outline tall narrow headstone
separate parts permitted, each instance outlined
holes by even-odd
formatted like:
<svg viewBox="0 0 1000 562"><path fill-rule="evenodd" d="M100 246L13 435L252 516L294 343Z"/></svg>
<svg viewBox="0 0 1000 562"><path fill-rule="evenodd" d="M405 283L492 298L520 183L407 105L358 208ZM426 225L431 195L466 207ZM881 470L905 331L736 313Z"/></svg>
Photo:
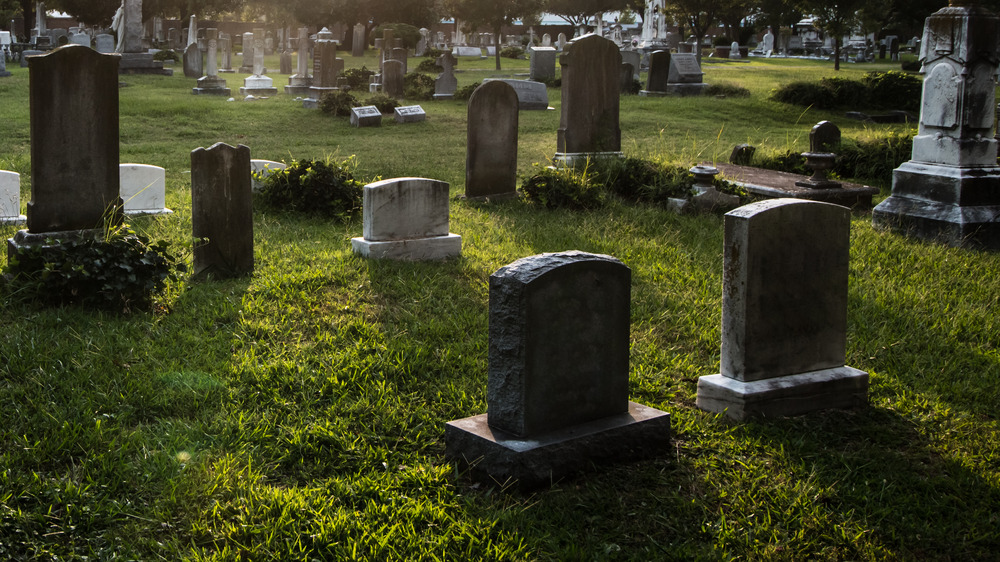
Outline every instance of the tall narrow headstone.
<svg viewBox="0 0 1000 562"><path fill-rule="evenodd" d="M402 68L404 76L407 72L408 50L399 46L398 48L394 48L389 52L389 56L392 60L396 60L402 62Z"/></svg>
<svg viewBox="0 0 1000 562"><path fill-rule="evenodd" d="M529 76L532 81L543 81L555 79L555 69L557 54L557 50L551 46L534 47L530 51Z"/></svg>
<svg viewBox="0 0 1000 562"><path fill-rule="evenodd" d="M219 33L219 37L218 42L221 53L221 57L219 72L222 73L234 73L235 71L232 67L232 40L230 35L226 33Z"/></svg>
<svg viewBox="0 0 1000 562"><path fill-rule="evenodd" d="M556 161L561 164L572 165L579 161L595 157L621 157L621 133L619 125L619 110L620 104L619 77L621 62L620 50L612 41L595 35L587 35L571 41L560 58L562 70L562 97L560 126L558 130Z"/></svg>
<svg viewBox="0 0 1000 562"><path fill-rule="evenodd" d="M517 143L518 133L518 97L513 87L502 81L491 81L483 84L474 91L468 103L466 179L465 194L467 198L479 199L512 197L516 195Z"/></svg>
<svg viewBox="0 0 1000 562"><path fill-rule="evenodd" d="M253 51L253 38L254 36L252 32L247 32L242 34L242 61L240 69L239 68L240 73L253 73L254 56Z"/></svg>
<svg viewBox="0 0 1000 562"><path fill-rule="evenodd" d="M226 80L218 76L217 62L218 32L216 28L208 28L206 31L206 37L208 45L206 56L205 75L199 78L197 82L197 86L193 90L193 94L230 96L231 90L227 87Z"/></svg>
<svg viewBox="0 0 1000 562"><path fill-rule="evenodd" d="M383 62L383 90L386 95L391 96L398 99L403 97L404 89L404 73L403 62L396 60L390 59Z"/></svg>
<svg viewBox="0 0 1000 562"><path fill-rule="evenodd" d="M0 48L0 77L8 77L12 75L12 73L6 69L6 55L4 51Z"/></svg>
<svg viewBox="0 0 1000 562"><path fill-rule="evenodd" d="M317 108L319 102L324 95L338 91L337 79L344 68L344 59L337 57L337 44L333 41L317 41L315 45L316 59L318 63L318 71L314 63L314 71L313 84L309 90L309 98L302 103L304 108Z"/></svg>
<svg viewBox="0 0 1000 562"><path fill-rule="evenodd" d="M700 408L725 414L739 420L757 416L795 415L819 409L861 406L867 403L868 374L845 365L848 296L850 211L845 207L828 203L790 199L776 199L749 204L726 214L723 286L721 374L699 377L697 403Z"/></svg>
<svg viewBox="0 0 1000 562"><path fill-rule="evenodd" d="M920 54L924 74L919 129L913 140L911 159L893 171L892 194L873 209L872 218L874 225L888 228L922 239L940 240L951 245L968 245L1000 250L1000 169L997 165L997 142L993 133L997 66L1000 59L1000 18L975 1L951 3L926 19Z"/></svg>
<svg viewBox="0 0 1000 562"><path fill-rule="evenodd" d="M189 22L189 29L188 27L186 46L193 44L197 44L198 31L197 18L196 14L191 14Z"/></svg>
<svg viewBox="0 0 1000 562"><path fill-rule="evenodd" d="M433 260L458 256L461 251L461 236L449 232L449 184L438 180L419 178L396 178L365 185L363 193L363 236L352 240L353 252L369 258L407 260Z"/></svg>
<svg viewBox="0 0 1000 562"><path fill-rule="evenodd" d="M314 78L309 73L309 45L308 28L302 27L298 29L298 41L297 66L296 73L289 78L289 84L285 86L285 92L289 94L300 95L308 94Z"/></svg>
<svg viewBox="0 0 1000 562"><path fill-rule="evenodd" d="M244 86L240 88L240 95L252 95L256 97L273 95L277 93L277 89L273 85L273 80L269 77L265 75L264 58L264 31L261 29L255 29L253 35L253 46L254 52L253 56L254 66L252 75L244 79Z"/></svg>
<svg viewBox="0 0 1000 562"><path fill-rule="evenodd" d="M185 76L191 78L200 78L203 74L203 64L202 53L197 44L195 43L187 46L183 54L183 63Z"/></svg>
<svg viewBox="0 0 1000 562"><path fill-rule="evenodd" d="M192 230L196 242L193 251L195 275L222 278L241 276L252 272L254 267L253 244L252 196L250 176L250 148L243 145L235 147L222 143L217 143L208 149L199 148L191 152Z"/></svg>
<svg viewBox="0 0 1000 562"><path fill-rule="evenodd" d="M667 94L667 87L671 55L670 51L658 50L649 54L649 69L646 88L640 91L640 96L661 96Z"/></svg>
<svg viewBox="0 0 1000 562"><path fill-rule="evenodd" d="M526 489L548 484L595 461L620 461L663 452L670 440L670 415L629 401L630 269L612 256L574 252L536 255L518 260L492 273L489 283L489 355L486 414L449 422L445 429L446 455L485 480Z"/></svg>
<svg viewBox="0 0 1000 562"><path fill-rule="evenodd" d="M26 221L26 217L20 214L20 174L10 171L0 171L0 224L4 225L17 224L22 224Z"/></svg>
<svg viewBox="0 0 1000 562"><path fill-rule="evenodd" d="M443 68L442 72L435 81L435 88L434 99L452 99L457 89L457 79L454 73L454 68L457 61L451 52L446 51L437 58L437 64Z"/></svg>
<svg viewBox="0 0 1000 562"><path fill-rule="evenodd" d="M364 56L364 53L367 41L366 40L366 28L364 24L359 23L354 26L353 31L352 56L355 57L359 57Z"/></svg>

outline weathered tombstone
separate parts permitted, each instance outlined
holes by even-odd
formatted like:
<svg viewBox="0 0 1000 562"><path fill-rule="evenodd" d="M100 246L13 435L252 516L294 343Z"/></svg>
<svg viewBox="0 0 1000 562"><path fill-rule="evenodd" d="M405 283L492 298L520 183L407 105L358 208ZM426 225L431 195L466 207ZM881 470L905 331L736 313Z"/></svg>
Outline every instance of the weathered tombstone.
<svg viewBox="0 0 1000 562"><path fill-rule="evenodd" d="M253 35L254 63L253 74L244 79L244 86L240 88L240 94L246 96L251 95L256 97L267 96L277 94L277 89L273 85L273 80L269 77L265 75L264 58L264 35L262 29L255 29Z"/></svg>
<svg viewBox="0 0 1000 562"><path fill-rule="evenodd" d="M287 51L282 51L279 56L279 73L285 75L291 75L292 73L291 54Z"/></svg>
<svg viewBox="0 0 1000 562"><path fill-rule="evenodd" d="M445 426L446 457L472 469L473 476L500 486L512 485L524 490L548 484L597 461L620 461L654 455L666 449L670 440L670 415L629 401L629 343L631 270L620 261L610 256L573 251L522 258L492 273L489 284L489 352L486 414L449 422Z"/></svg>
<svg viewBox="0 0 1000 562"><path fill-rule="evenodd" d="M572 40L560 58L562 70L562 97L560 126L558 130L556 159L558 163L572 165L579 161L594 157L621 156L619 117L620 94L619 89L619 77L621 62L620 49L611 41L591 34Z"/></svg>
<svg viewBox="0 0 1000 562"><path fill-rule="evenodd" d="M242 34L242 63L239 72L242 73L253 73L253 68L254 55L253 50L253 40L254 34L251 32L247 32Z"/></svg>
<svg viewBox="0 0 1000 562"><path fill-rule="evenodd" d="M226 80L218 76L217 63L218 31L214 28L208 28L206 31L206 37L208 45L206 56L205 75L199 78L197 82L197 87L193 88L193 94L200 95L220 95L228 97L232 91L227 86Z"/></svg>
<svg viewBox="0 0 1000 562"><path fill-rule="evenodd" d="M315 48L313 85L309 89L309 98L303 101L303 108L318 108L318 104L324 95L338 91L337 79L340 73L344 68L344 60L337 57L337 44L333 41L316 41Z"/></svg>
<svg viewBox="0 0 1000 562"><path fill-rule="evenodd" d="M380 111L374 106L356 107L351 109L350 121L351 125L358 128L363 127L380 126L382 118Z"/></svg>
<svg viewBox="0 0 1000 562"><path fill-rule="evenodd" d="M172 214L172 211L165 206L165 170L161 167L148 165L124 163L119 165L120 191L126 215L159 215Z"/></svg>
<svg viewBox="0 0 1000 562"><path fill-rule="evenodd" d="M730 164L749 166L752 162L756 148L753 146L744 143L735 146L729 158Z"/></svg>
<svg viewBox="0 0 1000 562"><path fill-rule="evenodd" d="M404 76L407 72L407 68L408 50L404 48L400 47L391 49L388 53L389 59L398 61L402 63L402 69Z"/></svg>
<svg viewBox="0 0 1000 562"><path fill-rule="evenodd" d="M420 31L421 39L416 43L414 55L417 57L422 57L426 55L430 44L430 30L426 28L420 28L419 33Z"/></svg>
<svg viewBox="0 0 1000 562"><path fill-rule="evenodd" d="M451 52L445 52L437 58L437 64L443 68L442 72L435 81L435 88L434 99L452 99L457 89L457 79L454 73L454 67L457 61Z"/></svg>
<svg viewBox="0 0 1000 562"><path fill-rule="evenodd" d="M234 73L235 71L232 67L232 39L230 35L225 33L219 33L218 45L221 52L221 58L219 72L222 73Z"/></svg>
<svg viewBox="0 0 1000 562"><path fill-rule="evenodd" d="M763 36L761 48L765 56L768 57L772 56L774 49L774 35L769 27L767 33Z"/></svg>
<svg viewBox="0 0 1000 562"><path fill-rule="evenodd" d="M6 54L0 49L0 77L8 77L13 74L7 70L6 65Z"/></svg>
<svg viewBox="0 0 1000 562"><path fill-rule="evenodd" d="M398 99L403 97L404 91L404 74L403 63L401 61L389 59L383 63L383 92L387 95Z"/></svg>
<svg viewBox="0 0 1000 562"><path fill-rule="evenodd" d="M544 47L551 47L552 45L552 39L550 35L551 34L546 33L542 35L541 46Z"/></svg>
<svg viewBox="0 0 1000 562"><path fill-rule="evenodd" d="M114 37L110 34L98 34L95 39L95 49L99 52L105 54L113 53L115 50L115 44Z"/></svg>
<svg viewBox="0 0 1000 562"><path fill-rule="evenodd" d="M867 404L868 374L845 365L848 295L850 210L844 207L827 203L789 199L776 199L749 204L725 215L721 373L698 378L697 405L704 410L725 413L736 420L757 416L795 415L825 408L857 407Z"/></svg>
<svg viewBox="0 0 1000 562"><path fill-rule="evenodd" d="M313 82L313 78L309 73L308 57L309 55L309 47L308 28L302 27L298 29L298 42L297 65L296 73L289 78L289 84L285 86L285 92L289 94L301 95L308 94Z"/></svg>
<svg viewBox="0 0 1000 562"><path fill-rule="evenodd" d="M185 47L197 43L198 32L197 17L195 14L190 15L190 16Z"/></svg>
<svg viewBox="0 0 1000 562"><path fill-rule="evenodd" d="M408 123L422 122L426 120L426 113L421 106L416 105L414 106L401 106L394 108L394 118L396 122L401 124Z"/></svg>
<svg viewBox="0 0 1000 562"><path fill-rule="evenodd" d="M187 46L183 54L184 75L189 78L200 78L203 74L203 67L202 54L196 42Z"/></svg>
<svg viewBox="0 0 1000 562"><path fill-rule="evenodd" d="M89 35L85 33L74 33L70 35L69 42L70 44L74 44L84 46L89 48L91 45L91 39Z"/></svg>
<svg viewBox="0 0 1000 562"><path fill-rule="evenodd" d="M621 71L619 79L620 81L620 92L623 94L633 94L637 92L634 89L634 69L631 63L623 62L621 67Z"/></svg>
<svg viewBox="0 0 1000 562"><path fill-rule="evenodd" d="M544 110L549 109L547 88L544 83L529 80L499 79L489 78L482 81L483 84L494 81L501 81L506 83L512 87L517 95L519 110Z"/></svg>
<svg viewBox="0 0 1000 562"><path fill-rule="evenodd" d="M199 148L191 152L192 231L196 242L193 249L194 275L220 278L235 277L252 273L254 266L253 244L252 195L250 177L250 148L243 145L235 147L222 143L217 143L208 149Z"/></svg>
<svg viewBox="0 0 1000 562"><path fill-rule="evenodd" d="M695 54L689 53L672 53L669 58L669 68L667 80L667 90L669 94L685 96L690 95L700 95L708 85L703 83L703 74Z"/></svg>
<svg viewBox="0 0 1000 562"><path fill-rule="evenodd" d="M504 80L486 81L474 91L468 102L466 179L465 196L472 199L491 199L512 197L516 195L516 180L518 121L518 98L514 88Z"/></svg>
<svg viewBox="0 0 1000 562"><path fill-rule="evenodd" d="M67 45L44 55L29 57L29 80L31 147L32 198L27 205L27 230L20 231L8 243L8 255L13 255L18 247L42 243L52 232L70 236L82 234L66 231L99 231L105 224L120 222L122 202L119 193L118 163L119 149L118 56L101 54L80 45Z"/></svg>
<svg viewBox="0 0 1000 562"><path fill-rule="evenodd" d="M250 159L251 175L251 189L255 192L260 190L263 186L263 180L270 175L276 172L287 168L286 163L261 159Z"/></svg>
<svg viewBox="0 0 1000 562"><path fill-rule="evenodd" d="M557 50L552 47L544 46L542 47L536 47L530 50L530 55L529 76L531 80L536 81L554 80L555 76L555 67L557 55Z"/></svg>
<svg viewBox="0 0 1000 562"><path fill-rule="evenodd" d="M664 96L668 94L668 80L671 57L670 51L658 50L649 54L649 68L646 88L640 91L640 96Z"/></svg>
<svg viewBox="0 0 1000 562"><path fill-rule="evenodd" d="M568 41L567 37L565 33L559 33L555 44L556 48L561 52Z"/></svg>
<svg viewBox="0 0 1000 562"><path fill-rule="evenodd" d="M363 237L352 238L353 251L365 257L380 259L415 260L443 259L461 255L461 236L449 232L449 184L438 180L419 178L396 178L365 185L363 193Z"/></svg>
<svg viewBox="0 0 1000 562"><path fill-rule="evenodd" d="M638 81L640 78L641 54L637 51L627 50L622 50L621 53L623 65L627 63L632 65L634 73L633 78Z"/></svg>
<svg viewBox="0 0 1000 562"><path fill-rule="evenodd" d="M810 131L810 152L832 152L834 148L838 147L841 142L841 131L834 123L825 120L816 124Z"/></svg>
<svg viewBox="0 0 1000 562"><path fill-rule="evenodd" d="M890 60L894 62L899 62L899 40L898 36L887 36L886 40L889 46Z"/></svg>
<svg viewBox="0 0 1000 562"><path fill-rule="evenodd" d="M366 29L364 24L359 23L354 26L353 32L352 55L354 57L359 57L364 56L365 47L367 42L365 33Z"/></svg>
<svg viewBox="0 0 1000 562"><path fill-rule="evenodd" d="M741 59L740 47L738 42L735 41L731 43L729 55L729 59Z"/></svg>
<svg viewBox="0 0 1000 562"><path fill-rule="evenodd" d="M452 51L452 54L458 57L465 57L482 58L483 56L481 47L465 46L455 46Z"/></svg>
<svg viewBox="0 0 1000 562"><path fill-rule="evenodd" d="M968 245L1000 250L1000 169L997 165L997 141L994 137L995 81L1000 47L995 39L1000 33L1000 19L977 2L956 3L931 15L926 21L920 54L924 74L919 129L914 138L911 159L893 171L892 195L873 209L873 224L924 239L939 240L952 245Z"/></svg>
<svg viewBox="0 0 1000 562"><path fill-rule="evenodd" d="M26 221L26 217L20 214L20 174L10 171L0 171L0 225L22 224Z"/></svg>

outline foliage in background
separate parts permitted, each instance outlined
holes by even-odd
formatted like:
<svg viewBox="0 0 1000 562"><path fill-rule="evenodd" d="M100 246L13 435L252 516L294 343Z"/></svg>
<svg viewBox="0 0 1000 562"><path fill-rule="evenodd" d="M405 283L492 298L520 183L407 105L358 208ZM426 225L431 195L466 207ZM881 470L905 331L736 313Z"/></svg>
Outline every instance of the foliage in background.
<svg viewBox="0 0 1000 562"><path fill-rule="evenodd" d="M851 108L855 109L866 108L895 109L915 111L919 109L922 84L920 77L897 71L871 72L864 75L860 81L843 78L823 78L817 82L799 81L783 85L772 92L772 99L781 102L820 109Z"/></svg>
<svg viewBox="0 0 1000 562"><path fill-rule="evenodd" d="M438 65L435 58L426 58L421 60L416 69L418 72L435 73L440 73L444 70L442 66Z"/></svg>
<svg viewBox="0 0 1000 562"><path fill-rule="evenodd" d="M386 23L377 26L372 33L372 39L379 38L383 38L385 30L390 29L393 31L393 37L402 40L403 48L411 49L415 47L420 40L421 36L418 28L412 25L401 23Z"/></svg>
<svg viewBox="0 0 1000 562"><path fill-rule="evenodd" d="M174 51L169 49L160 50L153 54L153 59L157 61L166 61L168 60L179 61L183 59L182 55L181 55Z"/></svg>
<svg viewBox="0 0 1000 562"><path fill-rule="evenodd" d="M748 97L752 94L747 88L733 84L718 82L713 82L705 87L704 91L704 95L712 96L731 97Z"/></svg>
<svg viewBox="0 0 1000 562"><path fill-rule="evenodd" d="M155 297L164 290L168 282L177 280L177 272L186 271L186 265L168 252L169 244L165 241L152 242L145 236L137 234L126 225L110 227L103 237L68 240L50 239L43 245L18 247L7 268L6 284L11 295L20 299L37 302L50 306L73 304L126 313L136 310L149 310Z"/></svg>
<svg viewBox="0 0 1000 562"><path fill-rule="evenodd" d="M279 210L287 210L342 221L347 219L361 209L362 191L364 183L355 179L353 173L356 167L356 161L353 156L339 163L333 161L329 158L322 160L310 160L306 159L294 161L283 170L274 171L261 179L262 187L254 199L264 207Z"/></svg>
<svg viewBox="0 0 1000 562"><path fill-rule="evenodd" d="M501 57L513 59L523 59L525 52L523 48L515 46L506 46L501 49L500 54Z"/></svg>
<svg viewBox="0 0 1000 562"><path fill-rule="evenodd" d="M435 79L425 74L417 72L412 72L404 75L404 98L408 100L423 101L432 99L435 89Z"/></svg>
<svg viewBox="0 0 1000 562"><path fill-rule="evenodd" d="M606 199L606 191L602 185L592 181L586 170L577 170L571 167L552 167L535 164L535 172L523 178L519 189L525 201L551 209L564 208L579 210L594 209L604 206Z"/></svg>
<svg viewBox="0 0 1000 562"><path fill-rule="evenodd" d="M474 83L459 87L454 94L453 98L456 100L468 101L473 93L481 84L481 82L476 82Z"/></svg>
<svg viewBox="0 0 1000 562"><path fill-rule="evenodd" d="M383 114L392 114L395 108L400 106L400 102L391 96L381 93L377 93L366 98L363 105L368 106L374 106Z"/></svg>
<svg viewBox="0 0 1000 562"><path fill-rule="evenodd" d="M353 90L367 91L370 79L376 72L368 69L365 65L359 68L352 68L344 70L339 76L347 79L349 87Z"/></svg>
<svg viewBox="0 0 1000 562"><path fill-rule="evenodd" d="M893 170L912 157L913 131L907 134L890 133L884 136L876 136L865 139L843 139L840 145L831 149L838 155L833 171L838 177L851 178L887 185L891 184ZM789 150L766 154L755 153L751 164L757 167L811 176L812 171L806 167L805 160L799 152Z"/></svg>
<svg viewBox="0 0 1000 562"><path fill-rule="evenodd" d="M349 117L351 113L351 109L360 105L356 97L346 90L324 94L321 98L319 104L319 109L325 113L340 117Z"/></svg>

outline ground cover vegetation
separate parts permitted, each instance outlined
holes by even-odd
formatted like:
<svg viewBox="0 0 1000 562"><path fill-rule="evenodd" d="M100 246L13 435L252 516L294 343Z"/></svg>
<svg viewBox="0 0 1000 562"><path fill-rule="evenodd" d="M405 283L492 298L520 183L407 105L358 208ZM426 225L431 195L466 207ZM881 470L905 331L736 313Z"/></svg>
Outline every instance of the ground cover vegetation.
<svg viewBox="0 0 1000 562"><path fill-rule="evenodd" d="M719 370L723 220L717 215L682 216L614 194L596 209L547 208L518 201L487 205L452 199L450 230L463 236L462 258L440 263L369 262L351 255L349 240L363 228L358 214L329 218L255 204L255 274L231 281L168 281L156 311L125 314L73 305L51 307L15 298L8 285L0 293L0 559L372 560L840 560L987 560L1000 551L1000 435L995 378L1000 370L1000 255L917 242L872 228L869 214L857 212L852 222L847 364L871 373L870 405L867 409L737 424L694 408L697 378ZM525 496L476 486L443 460L443 423L486 411L488 277L496 269L526 255L571 249L615 255L632 269L630 398L673 414L674 447L654 460L608 467ZM449 181L454 196L463 193L467 107L462 101L425 102L425 123L353 129L345 118L303 109L290 95L244 103L190 95L194 81L177 77L124 77L121 92L121 160L166 167L168 217L130 219L136 235L169 242L174 256L190 261L190 150L218 142L249 145L256 159L341 162L352 156L351 181L417 175ZM750 143L763 152L806 151L812 124L833 119L851 142L911 134L908 125L874 125L844 119L840 113L771 100L771 90L785 83L833 76L828 62L762 59L740 64L705 60L706 80L747 88L749 97L622 98L621 127L625 155L664 167L724 161L734 144ZM13 76L0 81L4 133L0 138L0 168L22 173L22 207L30 195L27 71L12 67ZM520 113L517 169L526 177L555 152L559 110ZM461 61L458 77L462 87L496 74L492 61ZM838 76L856 78L889 65L844 65ZM347 65L374 68L372 53ZM550 105L560 108L559 90L549 89ZM887 177L870 180L887 194ZM525 72L527 62L513 62L511 72ZM234 89L244 75L226 77Z"/></svg>

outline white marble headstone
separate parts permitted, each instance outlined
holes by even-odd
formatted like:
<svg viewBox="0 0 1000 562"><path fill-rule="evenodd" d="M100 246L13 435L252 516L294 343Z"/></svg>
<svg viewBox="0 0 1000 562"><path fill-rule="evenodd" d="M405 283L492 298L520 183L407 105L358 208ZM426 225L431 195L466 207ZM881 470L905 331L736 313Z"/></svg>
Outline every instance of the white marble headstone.
<svg viewBox="0 0 1000 562"><path fill-rule="evenodd" d="M165 171L162 167L140 164L123 163L119 165L120 192L124 205L124 212L129 215L171 214L172 210L165 208Z"/></svg>
<svg viewBox="0 0 1000 562"><path fill-rule="evenodd" d="M253 191L259 191L263 186L262 180L271 174L277 171L286 169L287 165L281 162L259 159L250 159L251 173L251 187Z"/></svg>
<svg viewBox="0 0 1000 562"><path fill-rule="evenodd" d="M26 217L20 214L20 174L10 171L0 171L0 224L21 224L25 222Z"/></svg>

